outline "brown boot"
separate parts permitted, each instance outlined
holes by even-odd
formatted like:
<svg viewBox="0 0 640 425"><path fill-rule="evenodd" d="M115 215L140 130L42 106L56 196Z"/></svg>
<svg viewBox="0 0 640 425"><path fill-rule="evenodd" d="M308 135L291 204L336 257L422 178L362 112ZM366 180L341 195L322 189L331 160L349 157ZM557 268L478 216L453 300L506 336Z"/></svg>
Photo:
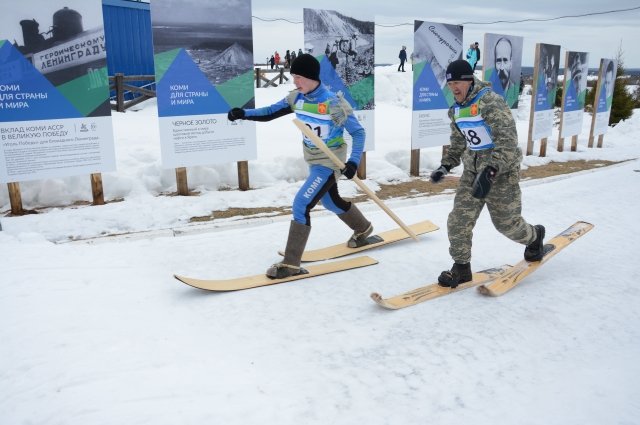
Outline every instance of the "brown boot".
<svg viewBox="0 0 640 425"><path fill-rule="evenodd" d="M310 233L311 227L294 221L291 221L287 243L283 260L279 263L274 264L266 270L266 276L273 279L280 279L300 274L305 274L309 272L300 266L301 258Z"/></svg>
<svg viewBox="0 0 640 425"><path fill-rule="evenodd" d="M345 224L355 232L347 242L347 246L351 248L359 247L368 244L367 237L370 236L373 231L373 227L370 221L367 220L356 206L352 203L349 209L344 213L337 215Z"/></svg>

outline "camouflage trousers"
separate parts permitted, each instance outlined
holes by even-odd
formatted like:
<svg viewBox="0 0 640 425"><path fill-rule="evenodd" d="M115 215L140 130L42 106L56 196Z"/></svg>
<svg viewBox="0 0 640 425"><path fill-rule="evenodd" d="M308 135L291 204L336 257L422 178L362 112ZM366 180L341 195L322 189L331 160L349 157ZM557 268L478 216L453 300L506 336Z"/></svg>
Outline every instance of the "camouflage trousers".
<svg viewBox="0 0 640 425"><path fill-rule="evenodd" d="M486 199L477 199L472 196L472 185L475 178L475 173L465 170L460 180L454 201L454 207L448 217L448 235L450 243L449 253L456 263L470 263L471 255L473 229L482 210L486 204L493 224L498 231L508 238L521 244L531 244L537 236L534 227L526 222L521 215L521 191L519 185L519 170L498 175Z"/></svg>

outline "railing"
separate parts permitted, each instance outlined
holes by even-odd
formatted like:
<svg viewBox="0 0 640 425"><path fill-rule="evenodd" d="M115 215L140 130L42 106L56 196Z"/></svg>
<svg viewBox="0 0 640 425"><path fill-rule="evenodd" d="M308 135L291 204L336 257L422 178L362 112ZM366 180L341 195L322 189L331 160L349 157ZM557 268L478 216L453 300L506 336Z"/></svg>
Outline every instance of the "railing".
<svg viewBox="0 0 640 425"><path fill-rule="evenodd" d="M123 112L127 109L150 98L156 97L156 91L148 88L152 86L155 90L155 75L138 75L126 76L121 73L116 73L115 76L109 76L109 89L115 91L115 103L111 103L111 108L119 112ZM147 81L148 83L141 86L126 84L128 82L133 82L136 81ZM133 98L130 100L125 100L127 94L131 94Z"/></svg>
<svg viewBox="0 0 640 425"><path fill-rule="evenodd" d="M264 69L257 67L255 71L256 88L261 88L261 81L265 82L264 88L267 88L271 86L276 87L284 82L290 79L284 75L285 70L284 68L274 69ZM266 75L271 73L277 73L277 75L271 79L267 78ZM277 85L275 82L277 78L279 80Z"/></svg>

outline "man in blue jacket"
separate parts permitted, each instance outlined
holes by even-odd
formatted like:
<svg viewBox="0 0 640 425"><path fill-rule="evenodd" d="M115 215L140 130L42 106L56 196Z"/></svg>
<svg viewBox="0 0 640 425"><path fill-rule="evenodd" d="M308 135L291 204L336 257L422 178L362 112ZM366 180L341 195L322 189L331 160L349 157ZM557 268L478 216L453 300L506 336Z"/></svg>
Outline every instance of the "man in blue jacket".
<svg viewBox="0 0 640 425"><path fill-rule="evenodd" d="M290 69L296 89L291 91L285 98L274 104L262 108L250 109L233 108L228 113L228 120L243 119L257 121L268 121L294 112L297 118L313 130L343 163L347 159L345 169L340 169L304 135L301 139L304 157L309 166L309 175L295 196L292 209L293 215L283 260L267 269L266 274L269 278L279 279L307 272L299 264L310 233L310 211L319 201L327 209L335 213L354 232L346 244L353 248L367 244L366 239L373 231L372 225L362 214L355 205L341 198L338 192L337 178L341 175L351 179L356 173L364 147L365 139L365 131L356 118L350 105L343 97L328 90L320 81L320 64L311 54L303 54L296 57ZM347 160L348 147L343 137L345 130L352 136L351 152Z"/></svg>

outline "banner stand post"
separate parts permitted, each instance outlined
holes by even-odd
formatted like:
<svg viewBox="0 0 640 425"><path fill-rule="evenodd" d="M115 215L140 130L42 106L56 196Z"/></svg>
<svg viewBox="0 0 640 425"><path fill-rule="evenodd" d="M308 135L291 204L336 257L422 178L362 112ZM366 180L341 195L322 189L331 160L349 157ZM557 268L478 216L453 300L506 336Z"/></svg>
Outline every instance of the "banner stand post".
<svg viewBox="0 0 640 425"><path fill-rule="evenodd" d="M366 179L366 152L362 152L361 160L359 166L357 170L357 174L358 178L362 179Z"/></svg>
<svg viewBox="0 0 640 425"><path fill-rule="evenodd" d="M178 195L185 196L189 196L186 167L175 168L176 175L177 189Z"/></svg>
<svg viewBox="0 0 640 425"><path fill-rule="evenodd" d="M104 205L105 203L104 198L104 194L102 182L101 173L94 173L90 175L93 199L93 205Z"/></svg>
<svg viewBox="0 0 640 425"><path fill-rule="evenodd" d="M410 162L410 176L419 177L420 155L420 149L412 149L411 151Z"/></svg>
<svg viewBox="0 0 640 425"><path fill-rule="evenodd" d="M238 180L239 190L245 191L250 189L249 178L248 165L248 161L238 161L237 164Z"/></svg>
<svg viewBox="0 0 640 425"><path fill-rule="evenodd" d="M11 209L11 214L20 216L25 214L25 210L23 208L20 190L19 183L17 182L13 182L11 183L7 183L10 201Z"/></svg>

